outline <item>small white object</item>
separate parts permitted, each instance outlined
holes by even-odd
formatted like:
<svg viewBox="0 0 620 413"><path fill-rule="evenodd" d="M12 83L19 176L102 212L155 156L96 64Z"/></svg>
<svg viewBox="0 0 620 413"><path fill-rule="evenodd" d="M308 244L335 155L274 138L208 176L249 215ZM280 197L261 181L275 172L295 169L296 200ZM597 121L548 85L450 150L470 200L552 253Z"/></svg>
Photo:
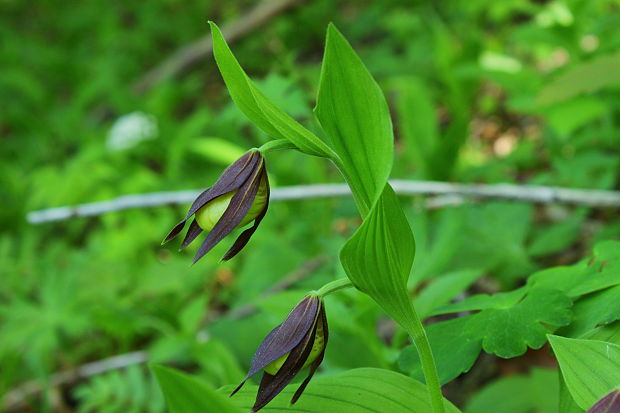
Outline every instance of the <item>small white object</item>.
<svg viewBox="0 0 620 413"><path fill-rule="evenodd" d="M154 116L146 113L137 111L125 115L118 118L109 131L107 138L107 147L111 150L117 151L127 149L133 147L142 141L156 138L158 134L158 129L156 120Z"/></svg>

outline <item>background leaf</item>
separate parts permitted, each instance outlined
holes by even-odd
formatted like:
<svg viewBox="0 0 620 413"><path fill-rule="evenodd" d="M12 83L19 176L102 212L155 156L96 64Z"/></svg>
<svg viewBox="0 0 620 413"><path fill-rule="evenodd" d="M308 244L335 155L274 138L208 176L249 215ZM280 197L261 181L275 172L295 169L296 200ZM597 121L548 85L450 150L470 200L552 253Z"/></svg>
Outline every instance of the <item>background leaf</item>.
<svg viewBox="0 0 620 413"><path fill-rule="evenodd" d="M169 368L161 366L154 366L153 369L165 397L170 413L240 413L243 411L236 407L223 395L216 392L207 385L201 381L192 377Z"/></svg>
<svg viewBox="0 0 620 413"><path fill-rule="evenodd" d="M537 98L537 103L541 105L545 105L566 100L579 94L597 91L605 86L619 84L620 82L620 53L616 53L609 55L599 57L591 61L580 64L572 68L561 75L548 85L541 90Z"/></svg>

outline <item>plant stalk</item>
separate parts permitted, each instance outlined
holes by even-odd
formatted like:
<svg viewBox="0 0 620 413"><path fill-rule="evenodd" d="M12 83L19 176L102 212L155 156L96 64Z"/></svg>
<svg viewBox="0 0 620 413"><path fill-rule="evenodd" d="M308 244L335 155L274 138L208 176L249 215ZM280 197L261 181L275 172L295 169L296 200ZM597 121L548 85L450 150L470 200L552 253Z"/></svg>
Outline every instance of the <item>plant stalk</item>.
<svg viewBox="0 0 620 413"><path fill-rule="evenodd" d="M411 310L405 326L403 326L411 337L416 348L419 356L429 396L433 413L445 413L444 401L435 362L427 335L423 325L414 308L413 303L409 302Z"/></svg>
<svg viewBox="0 0 620 413"><path fill-rule="evenodd" d="M353 285L349 279L346 277L331 282L321 287L318 291L314 292L317 296L321 298L325 296L333 293L340 290L348 288L353 287Z"/></svg>

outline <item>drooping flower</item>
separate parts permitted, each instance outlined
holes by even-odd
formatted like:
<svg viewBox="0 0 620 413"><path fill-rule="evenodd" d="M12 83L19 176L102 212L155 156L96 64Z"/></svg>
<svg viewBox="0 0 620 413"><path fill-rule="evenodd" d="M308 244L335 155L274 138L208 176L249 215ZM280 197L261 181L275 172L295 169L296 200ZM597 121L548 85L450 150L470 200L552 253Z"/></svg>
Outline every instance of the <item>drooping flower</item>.
<svg viewBox="0 0 620 413"><path fill-rule="evenodd" d="M240 228L253 221L253 225L240 234L230 249L224 255L223 260L227 260L235 256L247 243L264 217L268 208L270 190L264 160L260 152L252 149L228 167L213 186L207 189L198 196L191 206L185 218L174 227L161 244L166 243L177 236L182 230L189 219L194 216L180 248L183 249L193 241L203 230L209 233L199 248L194 258L193 264L207 253L218 243L236 228Z"/></svg>
<svg viewBox="0 0 620 413"><path fill-rule="evenodd" d="M284 322L273 329L261 343L252 360L250 369L242 383L232 392L231 397L244 385L246 381L260 371L264 371L252 411L256 412L266 405L285 388L304 367L310 366L309 374L296 391L291 401L292 404L296 402L313 376L323 359L328 339L328 328L323 301L318 296L311 294L303 299L290 313Z"/></svg>

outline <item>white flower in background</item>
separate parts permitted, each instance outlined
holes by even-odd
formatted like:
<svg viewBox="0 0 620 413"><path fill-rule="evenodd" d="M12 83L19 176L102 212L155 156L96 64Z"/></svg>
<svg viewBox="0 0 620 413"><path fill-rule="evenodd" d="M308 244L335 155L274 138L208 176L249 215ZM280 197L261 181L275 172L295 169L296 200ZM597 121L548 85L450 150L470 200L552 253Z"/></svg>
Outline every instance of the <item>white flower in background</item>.
<svg viewBox="0 0 620 413"><path fill-rule="evenodd" d="M119 117L113 125L110 130L107 137L107 145L110 150L124 150L133 147L141 141L153 139L157 137L158 131L156 120L154 116L143 112L132 112L132 113Z"/></svg>

